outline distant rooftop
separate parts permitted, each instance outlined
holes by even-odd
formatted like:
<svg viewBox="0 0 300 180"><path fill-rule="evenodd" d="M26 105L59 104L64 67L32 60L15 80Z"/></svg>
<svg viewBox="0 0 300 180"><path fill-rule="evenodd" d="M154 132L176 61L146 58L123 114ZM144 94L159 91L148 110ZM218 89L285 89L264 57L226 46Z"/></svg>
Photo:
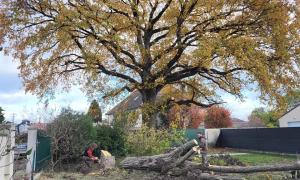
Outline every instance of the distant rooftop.
<svg viewBox="0 0 300 180"><path fill-rule="evenodd" d="M232 127L235 128L244 128L248 127L248 122L237 118L233 118L231 119L232 121Z"/></svg>

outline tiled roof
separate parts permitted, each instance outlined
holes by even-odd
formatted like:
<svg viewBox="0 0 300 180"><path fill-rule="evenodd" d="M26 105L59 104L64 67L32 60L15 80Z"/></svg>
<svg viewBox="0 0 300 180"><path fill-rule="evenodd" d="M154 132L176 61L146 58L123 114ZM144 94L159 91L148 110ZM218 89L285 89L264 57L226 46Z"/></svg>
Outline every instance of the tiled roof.
<svg viewBox="0 0 300 180"><path fill-rule="evenodd" d="M139 91L137 90L135 90L127 97L122 101L119 103L109 111L105 114L108 115L112 115L118 112L128 111L129 110L136 109L142 105L142 97Z"/></svg>

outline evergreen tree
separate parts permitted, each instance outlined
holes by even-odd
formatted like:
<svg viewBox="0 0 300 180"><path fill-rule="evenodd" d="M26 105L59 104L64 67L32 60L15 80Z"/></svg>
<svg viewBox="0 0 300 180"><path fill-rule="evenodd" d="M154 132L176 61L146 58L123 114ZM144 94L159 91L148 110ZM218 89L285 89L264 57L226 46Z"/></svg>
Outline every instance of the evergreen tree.
<svg viewBox="0 0 300 180"><path fill-rule="evenodd" d="M0 123L3 123L5 119L4 116L3 111L4 111L0 106Z"/></svg>
<svg viewBox="0 0 300 180"><path fill-rule="evenodd" d="M96 122L101 122L102 120L102 114L101 109L97 101L95 100L94 99L91 103L88 111L88 115L92 117L94 121L94 122L98 123Z"/></svg>

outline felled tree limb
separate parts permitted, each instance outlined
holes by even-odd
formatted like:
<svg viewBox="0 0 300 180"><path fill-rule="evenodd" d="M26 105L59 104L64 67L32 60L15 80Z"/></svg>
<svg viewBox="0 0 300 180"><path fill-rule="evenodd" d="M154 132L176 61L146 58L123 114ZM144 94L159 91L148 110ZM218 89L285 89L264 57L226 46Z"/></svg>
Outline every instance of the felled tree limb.
<svg viewBox="0 0 300 180"><path fill-rule="evenodd" d="M197 141L195 140L191 140L181 146L170 152L163 154L151 156L133 157L128 157L123 160L120 164L121 167L127 169L148 170L158 171L161 172L163 168L163 167L172 165L171 164L181 163L190 156L191 152L190 151L194 146L198 145ZM183 158L182 161L178 159Z"/></svg>
<svg viewBox="0 0 300 180"><path fill-rule="evenodd" d="M209 171L224 173L254 173L259 172L278 171L285 171L296 170L300 170L300 163L288 164L269 165L261 166L248 166L244 167L240 166L213 166L211 165L207 167L205 167L198 163L188 162L185 163L186 168L190 170L195 169L197 169Z"/></svg>
<svg viewBox="0 0 300 180"><path fill-rule="evenodd" d="M206 173L203 173L202 170L198 169L194 169L193 171L188 171L187 169L180 167L176 167L172 169L171 168L168 172L169 175L174 176L183 176L187 178L185 179L193 179L210 180L241 180L245 178L233 177L232 175L228 176L214 175Z"/></svg>

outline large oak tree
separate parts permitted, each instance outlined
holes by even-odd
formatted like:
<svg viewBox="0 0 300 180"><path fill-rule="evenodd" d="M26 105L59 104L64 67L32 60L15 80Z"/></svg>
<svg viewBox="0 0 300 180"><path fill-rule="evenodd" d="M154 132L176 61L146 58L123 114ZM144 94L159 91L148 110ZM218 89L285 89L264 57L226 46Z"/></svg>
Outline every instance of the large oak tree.
<svg viewBox="0 0 300 180"><path fill-rule="evenodd" d="M70 88L70 84L80 84L97 91L101 90L109 96L113 96L123 91L140 90L144 104L153 103L159 91L167 85L184 86L186 91L191 93L190 99L182 100L176 103L182 104L193 103L205 107L222 102L216 93L223 91L241 97L241 90L254 83L265 99L276 104L281 103L280 95L299 85L299 5L295 2L284 0L151 0L0 0L0 43L6 52L13 54L20 64L19 68L27 91L43 97L51 93L58 87ZM117 86L107 87L108 80ZM155 121L150 120L150 125L155 127Z"/></svg>

